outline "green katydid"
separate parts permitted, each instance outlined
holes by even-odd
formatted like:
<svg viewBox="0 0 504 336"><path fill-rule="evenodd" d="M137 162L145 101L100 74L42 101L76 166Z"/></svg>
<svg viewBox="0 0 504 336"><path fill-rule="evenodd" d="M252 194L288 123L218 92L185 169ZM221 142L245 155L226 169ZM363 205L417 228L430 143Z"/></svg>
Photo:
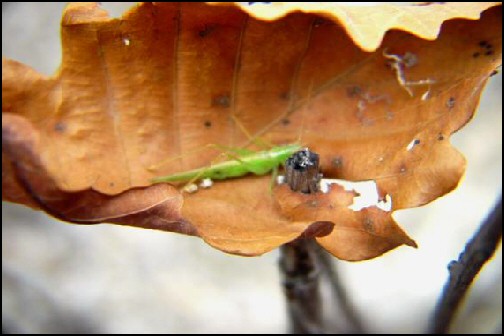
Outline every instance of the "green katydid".
<svg viewBox="0 0 504 336"><path fill-rule="evenodd" d="M211 145L225 151L230 160L217 163L213 163L208 166L181 172L170 175L156 177L150 180L153 183L187 182L186 187L198 179L224 180L229 178L240 177L250 173L261 176L269 173L273 170L273 181L277 174L278 167L284 163L290 156L303 148L298 141L295 143L271 147L269 150L255 151L240 148L242 149L226 148L225 146ZM256 134L257 137L282 120L299 106L291 106L286 114L276 119ZM242 132L250 139L249 143L255 141L251 135L236 116L232 115L230 116Z"/></svg>
<svg viewBox="0 0 504 336"><path fill-rule="evenodd" d="M256 152L248 151L243 154L231 156L232 160L221 162L204 167L182 172L171 175L158 177L152 179L152 183L171 182L190 182L196 179L203 179L208 178L217 180L221 180L230 178L243 176L249 173L257 175L265 175L272 171L285 162L287 158L302 148L299 144L288 144L281 146L276 146L268 150L260 151Z"/></svg>

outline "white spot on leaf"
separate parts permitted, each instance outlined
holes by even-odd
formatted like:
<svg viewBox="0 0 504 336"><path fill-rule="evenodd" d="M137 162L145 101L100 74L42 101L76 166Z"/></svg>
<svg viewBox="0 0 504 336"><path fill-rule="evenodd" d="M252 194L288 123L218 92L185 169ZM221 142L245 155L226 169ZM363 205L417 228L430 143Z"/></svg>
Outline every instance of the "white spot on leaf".
<svg viewBox="0 0 504 336"><path fill-rule="evenodd" d="M202 180L199 185L202 188L210 188L213 184L213 183L212 179L208 178L206 178Z"/></svg>
<svg viewBox="0 0 504 336"><path fill-rule="evenodd" d="M196 193L194 192L198 191L198 186L196 184L192 183L190 184L189 184L183 187L183 191L189 193Z"/></svg>

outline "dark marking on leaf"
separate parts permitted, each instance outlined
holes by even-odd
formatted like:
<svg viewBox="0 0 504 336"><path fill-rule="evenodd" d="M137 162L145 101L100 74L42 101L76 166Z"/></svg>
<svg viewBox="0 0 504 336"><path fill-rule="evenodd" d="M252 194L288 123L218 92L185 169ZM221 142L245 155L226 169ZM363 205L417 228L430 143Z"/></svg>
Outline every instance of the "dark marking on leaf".
<svg viewBox="0 0 504 336"><path fill-rule="evenodd" d="M225 94L226 95L221 95L215 96L212 100L212 106L229 107L230 107L230 99L229 95Z"/></svg>
<svg viewBox="0 0 504 336"><path fill-rule="evenodd" d="M326 21L326 20L322 18L318 17L320 18L315 18L315 20L313 22L313 27L319 27L327 22Z"/></svg>
<svg viewBox="0 0 504 336"><path fill-rule="evenodd" d="M66 124L65 124L62 122L57 122L54 126L54 130L59 133L63 133L66 129Z"/></svg>
<svg viewBox="0 0 504 336"><path fill-rule="evenodd" d="M490 56L494 54L493 45L487 41L485 40L483 40L478 43L478 44L481 49L484 49L480 51L482 52L477 52L473 53L473 57L475 58L481 55L482 53L487 56Z"/></svg>
<svg viewBox="0 0 504 336"><path fill-rule="evenodd" d="M212 24L205 24L204 28L198 31L198 35L202 38L203 38L209 35L216 27L216 25Z"/></svg>
<svg viewBox="0 0 504 336"><path fill-rule="evenodd" d="M362 89L358 86L352 86L347 88L347 95L349 98L353 98L361 94L362 93Z"/></svg>
<svg viewBox="0 0 504 336"><path fill-rule="evenodd" d="M365 218L363 222L364 229L368 232L374 233L375 232L373 220L369 218Z"/></svg>
<svg viewBox="0 0 504 336"><path fill-rule="evenodd" d="M283 100L289 100L291 96L289 92L283 92L280 94L280 98Z"/></svg>
<svg viewBox="0 0 504 336"><path fill-rule="evenodd" d="M408 68L412 67L418 64L418 56L415 54L411 52L406 52L404 55L402 60L405 66Z"/></svg>
<svg viewBox="0 0 504 336"><path fill-rule="evenodd" d="M334 157L331 161L332 165L336 168L341 168L343 165L343 158L341 156L338 156Z"/></svg>
<svg viewBox="0 0 504 336"><path fill-rule="evenodd" d="M452 109L455 105L455 98L453 97L451 97L447 100L446 105L449 109Z"/></svg>
<svg viewBox="0 0 504 336"><path fill-rule="evenodd" d="M207 128L211 128L212 124L210 120L209 122L208 120L204 122L204 126Z"/></svg>
<svg viewBox="0 0 504 336"><path fill-rule="evenodd" d="M440 141L444 140L444 135L441 133L439 133L437 139Z"/></svg>
<svg viewBox="0 0 504 336"><path fill-rule="evenodd" d="M287 118L285 118L281 120L281 124L284 126L286 126L290 124L290 120Z"/></svg>

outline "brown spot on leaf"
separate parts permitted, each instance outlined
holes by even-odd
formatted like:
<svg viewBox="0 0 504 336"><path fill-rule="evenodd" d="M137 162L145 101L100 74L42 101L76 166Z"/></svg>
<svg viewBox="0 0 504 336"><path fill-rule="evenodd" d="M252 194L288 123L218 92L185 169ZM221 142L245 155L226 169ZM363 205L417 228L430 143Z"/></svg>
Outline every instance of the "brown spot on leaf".
<svg viewBox="0 0 504 336"><path fill-rule="evenodd" d="M318 17L316 18L315 18L313 22L313 26L316 27L316 28L328 23L329 23L328 21L322 18Z"/></svg>
<svg viewBox="0 0 504 336"><path fill-rule="evenodd" d="M289 100L291 96L289 92L282 92L280 95L280 99L285 100Z"/></svg>
<svg viewBox="0 0 504 336"><path fill-rule="evenodd" d="M212 99L212 106L226 107L226 108L230 106L230 99L229 95L218 95Z"/></svg>
<svg viewBox="0 0 504 336"><path fill-rule="evenodd" d="M363 224L365 231L372 233L374 232L373 222L374 221L370 218L365 217L363 221Z"/></svg>
<svg viewBox="0 0 504 336"><path fill-rule="evenodd" d="M64 133L62 132L66 131L66 127L65 123L61 122L57 122L54 127L54 130L59 133Z"/></svg>
<svg viewBox="0 0 504 336"><path fill-rule="evenodd" d="M216 25L212 24L205 24L204 28L198 31L198 35L203 38L208 36L216 27Z"/></svg>
<svg viewBox="0 0 504 336"><path fill-rule="evenodd" d="M446 107L449 109L452 109L455 105L456 100L455 99L454 97L450 97L447 101L446 103Z"/></svg>
<svg viewBox="0 0 504 336"><path fill-rule="evenodd" d="M362 92L362 91L361 87L357 86L350 86L352 87L348 87L346 93L347 91L347 95L349 98L353 98L360 95Z"/></svg>
<svg viewBox="0 0 504 336"><path fill-rule="evenodd" d="M343 164L343 157L339 156L335 156L331 161L331 165L332 163L333 167L338 169L342 168Z"/></svg>

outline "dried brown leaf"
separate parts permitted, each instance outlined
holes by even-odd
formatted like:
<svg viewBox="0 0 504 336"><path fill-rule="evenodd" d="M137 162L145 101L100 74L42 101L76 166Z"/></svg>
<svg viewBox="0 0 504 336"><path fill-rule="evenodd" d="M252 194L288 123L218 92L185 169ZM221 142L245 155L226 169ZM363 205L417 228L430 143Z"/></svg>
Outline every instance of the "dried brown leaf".
<svg viewBox="0 0 504 336"><path fill-rule="evenodd" d="M72 192L62 190L60 186L56 185L51 175L45 170L45 166L39 159L40 143L39 133L28 120L22 117L8 113L2 113L2 150L4 157L2 161L2 169L4 173L2 181L2 199L20 203L36 208L41 209L61 220L81 224L92 224L106 222L177 232L192 235L196 235L196 229L180 217L180 210L182 206L182 198L179 192L171 186L165 184L131 189L115 196L111 196L89 189Z"/></svg>
<svg viewBox="0 0 504 336"><path fill-rule="evenodd" d="M334 228L330 234L317 238L318 242L333 255L341 259L352 261L370 259L378 256L392 249L405 244L416 248L416 243L402 230L392 218L390 211L385 211L374 206L364 208L358 212L348 208L352 204L356 195L354 191L348 191L334 183L328 193L304 194L294 193L286 186L276 187L276 196L282 213L291 220L317 221L334 223Z"/></svg>
<svg viewBox="0 0 504 336"><path fill-rule="evenodd" d="M194 223L198 223L198 232L205 241L215 247L230 253L244 255L258 255L269 251L302 235L307 238L330 234L335 224L325 221L317 222L311 218L302 218L298 220L284 217L281 211L276 207L273 194L269 192L271 177L254 177L249 179L229 180L216 184L211 188L194 194L186 195L182 212L183 217ZM232 198L229 189L233 189Z"/></svg>
<svg viewBox="0 0 504 336"><path fill-rule="evenodd" d="M163 185L149 187L153 177L208 165L219 152L206 147L211 144L241 147L250 142L245 131L273 144L299 142L320 154L324 176L352 180L376 180L382 195L391 195L394 210L426 204L456 187L465 168L465 158L449 144L449 137L471 119L487 77L502 61L502 10L494 3L444 4L428 6L343 7L332 4L279 4L244 7L226 4L212 5L197 3L143 3L118 19L111 19L95 4L69 4L62 18L63 65L54 77L45 77L26 66L11 60L3 60L2 89L3 133L3 198L44 210L64 220L78 222L110 222L196 234L223 251L244 255L259 255L302 235L315 236L328 251L345 260L369 259L402 244L415 245L390 217L390 213L371 208L356 213L349 209L336 198L336 194L303 196L334 205L288 211L300 196L282 192L270 193L269 178L246 177L217 183L210 189L182 197L174 187Z"/></svg>

